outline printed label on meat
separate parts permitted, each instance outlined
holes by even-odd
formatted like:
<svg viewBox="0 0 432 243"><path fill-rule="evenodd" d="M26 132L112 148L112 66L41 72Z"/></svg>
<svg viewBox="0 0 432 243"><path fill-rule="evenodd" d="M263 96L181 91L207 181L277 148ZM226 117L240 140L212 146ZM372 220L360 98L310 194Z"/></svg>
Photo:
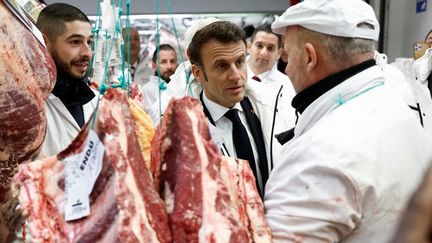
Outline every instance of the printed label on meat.
<svg viewBox="0 0 432 243"><path fill-rule="evenodd" d="M65 167L65 187L66 197L65 220L68 221L79 219L90 214L89 196L98 177L101 171L105 148L94 131L90 129L85 146L81 153L68 157L64 159Z"/></svg>

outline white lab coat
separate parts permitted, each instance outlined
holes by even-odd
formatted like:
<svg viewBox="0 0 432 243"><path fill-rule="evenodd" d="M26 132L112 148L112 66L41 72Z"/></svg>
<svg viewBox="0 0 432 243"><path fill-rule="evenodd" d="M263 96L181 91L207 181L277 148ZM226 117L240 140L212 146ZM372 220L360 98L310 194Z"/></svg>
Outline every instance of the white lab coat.
<svg viewBox="0 0 432 243"><path fill-rule="evenodd" d="M392 236L409 198L418 185L432 157L431 143L415 116L401 99L384 84L384 74L377 65L350 78L324 94L307 107L300 117L296 126L294 138L282 147L281 161L274 168L266 185L264 202L266 214L275 242L347 242L387 242Z"/></svg>
<svg viewBox="0 0 432 243"><path fill-rule="evenodd" d="M151 76L148 82L143 85L140 85L140 88L143 94L144 108L144 109L150 116L153 122L153 124L158 124L160 121L160 115L159 106L160 92L159 81L157 76Z"/></svg>
<svg viewBox="0 0 432 243"><path fill-rule="evenodd" d="M46 136L43 144L42 150L39 156L40 158L49 156L57 154L71 144L72 140L76 137L81 129L73 117L64 105L59 98L52 94L51 94L48 99L45 105L46 116L47 120L47 127ZM97 105L98 94L96 92L95 97L89 102L83 106L84 118L86 123L90 119Z"/></svg>
<svg viewBox="0 0 432 243"><path fill-rule="evenodd" d="M295 126L296 118L295 110L291 105L292 100L295 95L295 92L291 82L287 75L283 74L278 70L275 64L272 69L258 76L262 79L259 83L251 78L256 75L252 71L248 66L248 96L251 96L255 101L254 103L260 103L262 107L266 107L266 111L262 114L259 115L261 122L265 126L269 126L266 129L272 130L273 118L277 121L274 125L273 131L273 136L286 131L294 127ZM275 156L272 162L277 164L281 146L276 139L266 138L265 144L272 143L273 156ZM272 114L275 113L276 118L267 114ZM274 111L276 106L277 112ZM269 133L263 136L271 134Z"/></svg>
<svg viewBox="0 0 432 243"><path fill-rule="evenodd" d="M140 54L140 55L137 61L133 64L133 68L135 69L134 74L133 82L134 82L140 85L140 86L144 85L149 82L149 78L155 73L149 65L150 62L151 64L151 57ZM126 60L125 62L126 66L129 66L129 62L128 64Z"/></svg>
<svg viewBox="0 0 432 243"><path fill-rule="evenodd" d="M392 81L403 78L404 84L401 84L399 80L393 86L401 91L401 95L409 106L412 107L412 111L416 114L423 126L426 132L432 137L432 101L430 92L428 88L428 81L427 79L432 69L432 49L428 49L422 57L416 60L409 58L397 58L395 62L388 65L383 70L390 69L390 68L399 70L398 77L392 76L387 80ZM394 74L395 70L390 72Z"/></svg>

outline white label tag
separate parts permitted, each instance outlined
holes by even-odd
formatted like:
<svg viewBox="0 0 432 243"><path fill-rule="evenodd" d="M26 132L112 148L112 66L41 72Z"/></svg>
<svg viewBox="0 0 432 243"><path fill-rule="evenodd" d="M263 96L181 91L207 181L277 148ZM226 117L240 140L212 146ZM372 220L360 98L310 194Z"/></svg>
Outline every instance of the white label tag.
<svg viewBox="0 0 432 243"><path fill-rule="evenodd" d="M82 152L64 159L65 167L65 190L66 196L65 219L67 221L75 220L89 215L90 211L89 196L93 189L93 187L101 171L102 167L103 158L105 150L104 146L100 141L96 133L92 130L90 130L86 142L86 144Z"/></svg>
<svg viewBox="0 0 432 243"><path fill-rule="evenodd" d="M121 37L117 37L117 38L112 40L113 45L112 46L111 54L110 59L110 66L115 66L120 65L122 64L121 45Z"/></svg>

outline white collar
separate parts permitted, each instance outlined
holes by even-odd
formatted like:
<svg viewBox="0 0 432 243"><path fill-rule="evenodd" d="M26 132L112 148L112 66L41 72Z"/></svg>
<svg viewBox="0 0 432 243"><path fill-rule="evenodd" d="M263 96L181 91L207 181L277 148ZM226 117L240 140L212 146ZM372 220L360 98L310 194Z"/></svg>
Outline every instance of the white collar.
<svg viewBox="0 0 432 243"><path fill-rule="evenodd" d="M247 69L248 79L252 79L253 76L257 76L261 81L265 79L270 75L270 71L272 71L272 69L269 70L262 73L258 75L256 75L250 67L249 63L247 66Z"/></svg>
<svg viewBox="0 0 432 243"><path fill-rule="evenodd" d="M229 108L225 107L214 102L207 98L207 97L204 91L203 92L203 101L205 106L209 112L214 122L216 122L221 118L222 118L227 111L230 110ZM241 111L243 111L243 110L239 102L238 102L230 109L237 109Z"/></svg>
<svg viewBox="0 0 432 243"><path fill-rule="evenodd" d="M307 107L299 117L298 121L295 127L295 134L298 136L311 128L315 123L332 110L333 110L344 104L354 98L366 93L370 90L383 85L385 80L384 75L380 67L376 65L374 65L352 76L323 94Z"/></svg>

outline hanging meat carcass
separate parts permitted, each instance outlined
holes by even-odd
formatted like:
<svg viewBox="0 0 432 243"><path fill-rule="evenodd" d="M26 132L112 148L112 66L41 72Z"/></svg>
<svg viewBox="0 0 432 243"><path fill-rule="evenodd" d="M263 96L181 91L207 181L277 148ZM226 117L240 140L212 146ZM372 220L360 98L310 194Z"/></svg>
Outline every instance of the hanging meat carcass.
<svg viewBox="0 0 432 243"><path fill-rule="evenodd" d="M78 136L67 149L56 156L22 165L14 180L14 189L19 195L20 206L24 215L26 214L33 242L171 242L171 236L164 204L153 187L151 176L146 166L134 128L135 124L130 111L126 93L110 89L104 96L99 107L94 129L105 147L105 152L102 169L90 196L91 204L91 214L85 218L74 221L65 222L65 166L64 159L82 151L89 131L89 124L80 132Z"/></svg>
<svg viewBox="0 0 432 243"><path fill-rule="evenodd" d="M7 239L9 232L14 230L17 220L13 211L15 204L9 194L10 181L16 167L20 163L31 158L36 155L44 139L46 127L46 121L44 113L44 104L54 85L56 77L55 65L45 47L40 44L36 38L9 10L0 0L0 119L0 242Z"/></svg>
<svg viewBox="0 0 432 243"><path fill-rule="evenodd" d="M253 175L246 161L221 157L216 146L211 139L206 119L198 100L188 97L177 100L172 100L164 113L164 117L152 141L152 161L151 168L155 184L166 204L170 222L171 231L177 242L272 242L271 233L265 219L263 205L256 188Z"/></svg>
<svg viewBox="0 0 432 243"><path fill-rule="evenodd" d="M91 195L91 214L86 218L66 223L64 219L65 204L64 159L84 150L84 144L88 131L88 125L67 149L56 156L43 160L22 165L15 179L14 190L19 193L20 203L23 213L28 216L29 227L34 241L58 242L233 242L271 242L271 233L264 216L263 206L255 185L254 178L247 161L221 157L211 140L206 121L198 101L191 98L185 98L171 102L161 125L152 142L152 168L156 183L154 185L145 163L134 130L134 120L130 114L125 95L119 97L118 92L110 91L104 98L99 109L95 126L95 130L105 146L104 166ZM158 187L159 195L153 185Z"/></svg>

